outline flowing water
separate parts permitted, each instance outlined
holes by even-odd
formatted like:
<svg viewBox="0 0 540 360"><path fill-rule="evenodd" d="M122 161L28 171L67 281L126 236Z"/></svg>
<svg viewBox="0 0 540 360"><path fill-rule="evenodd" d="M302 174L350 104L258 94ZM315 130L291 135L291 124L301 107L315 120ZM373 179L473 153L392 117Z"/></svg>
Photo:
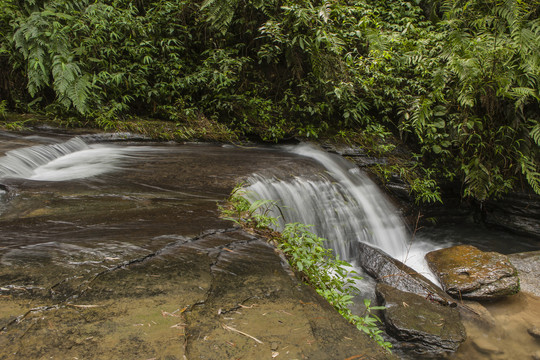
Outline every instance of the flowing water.
<svg viewBox="0 0 540 360"><path fill-rule="evenodd" d="M537 245L513 236L512 241L471 224L470 228L424 229L413 239L396 210L372 181L356 167L340 157L326 153L307 145L267 148L244 148L214 145L139 144L135 142L104 142L104 137L35 134L19 135L0 133L0 275L6 279L27 285L6 285L0 289L0 299L18 286L26 292L39 293L48 287L73 281L82 275L67 275L67 268L89 276L111 266L109 262L124 264L175 244L184 243L187 237L224 226L226 222L217 216L216 202L224 200L234 185L247 177L249 199L273 199L280 207L271 211L282 222L300 222L313 225L313 232L328 240L327 245L343 259L353 262L356 256L350 244L356 241L362 241L377 247L429 277L433 278L425 266L423 256L427 251L459 243L472 243L485 250L498 250L505 253L538 249Z"/></svg>
<svg viewBox="0 0 540 360"><path fill-rule="evenodd" d="M256 174L250 177L247 195L252 201L266 199L275 200L278 206L270 209L270 215L279 219L281 228L285 223L296 222L312 225L312 231L327 240L327 246L333 249L341 259L354 263L357 256L352 242L360 241L377 247L436 282L424 261L423 257L426 252L446 246L445 242L437 244L420 240L412 241L412 237L397 211L373 181L355 166L341 157L317 149L312 146L305 144L287 148L288 151L313 159L322 166L325 171L309 178L298 176L286 180Z"/></svg>

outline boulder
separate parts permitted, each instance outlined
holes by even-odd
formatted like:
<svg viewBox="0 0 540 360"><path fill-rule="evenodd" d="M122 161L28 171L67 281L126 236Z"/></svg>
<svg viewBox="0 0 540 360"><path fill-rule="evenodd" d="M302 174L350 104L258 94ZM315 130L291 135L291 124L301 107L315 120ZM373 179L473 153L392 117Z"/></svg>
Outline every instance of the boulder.
<svg viewBox="0 0 540 360"><path fill-rule="evenodd" d="M513 254L508 255L508 259L517 270L520 281L521 290L540 297L540 251L534 251L530 252L526 252Z"/></svg>
<svg viewBox="0 0 540 360"><path fill-rule="evenodd" d="M356 246L357 259L361 267L378 282L390 285L402 291L413 293L444 305L456 306L455 301L431 281L403 263L393 258L381 250L366 244L358 242Z"/></svg>
<svg viewBox="0 0 540 360"><path fill-rule="evenodd" d="M455 352L459 346L466 338L465 328L461 322L458 309L442 305L415 294L404 292L386 284L379 283L376 288L377 296L381 304L385 306L383 314L387 332L398 340L400 348L420 354L438 358L446 353Z"/></svg>
<svg viewBox="0 0 540 360"><path fill-rule="evenodd" d="M452 296L459 299L486 300L498 298L509 295L515 294L520 290L518 272L505 255L494 252L484 252L471 245L460 245L430 252L425 257L431 270L435 273L445 291Z"/></svg>

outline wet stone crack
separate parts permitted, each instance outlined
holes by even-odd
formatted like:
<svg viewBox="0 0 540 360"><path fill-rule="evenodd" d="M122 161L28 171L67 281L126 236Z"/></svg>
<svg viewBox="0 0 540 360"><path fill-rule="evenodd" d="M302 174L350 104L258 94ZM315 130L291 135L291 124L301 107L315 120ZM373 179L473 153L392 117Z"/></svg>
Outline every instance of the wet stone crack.
<svg viewBox="0 0 540 360"><path fill-rule="evenodd" d="M33 308L23 314L18 316L7 324L0 328L0 332L5 332L10 327L18 324L23 321L28 315L34 312L56 310L70 305L69 302L83 295L87 290L91 289L90 285L100 277L118 270L123 269L135 264L139 264L149 260L169 250L180 246L184 246L204 239L209 236L236 231L239 230L236 228L209 230L197 236L191 238L187 237L167 244L155 251L140 257L122 262L92 275L89 279L78 285L77 290L63 296L60 291L55 290L64 285L66 285L70 282L77 279L84 278L84 275L75 275L64 279L51 286L47 290L51 299L56 299L57 303L53 305ZM14 290L46 290L43 288L33 286L15 285L5 285L0 288L1 291L10 292ZM190 309L198 305L203 305L211 294L214 280L206 293L204 300L198 302L188 307ZM219 247L220 252L215 255L216 260L225 247L232 245L228 244ZM212 248L207 251L206 255L211 256L211 252L216 249ZM210 270L214 279L211 265Z"/></svg>
<svg viewBox="0 0 540 360"><path fill-rule="evenodd" d="M26 317L32 313L37 312L43 312L47 311L56 310L60 308L62 306L58 305L53 305L49 306L44 306L33 308L29 310L25 313L21 315L18 316L0 329L0 333L7 331L7 329L11 326L21 323Z"/></svg>

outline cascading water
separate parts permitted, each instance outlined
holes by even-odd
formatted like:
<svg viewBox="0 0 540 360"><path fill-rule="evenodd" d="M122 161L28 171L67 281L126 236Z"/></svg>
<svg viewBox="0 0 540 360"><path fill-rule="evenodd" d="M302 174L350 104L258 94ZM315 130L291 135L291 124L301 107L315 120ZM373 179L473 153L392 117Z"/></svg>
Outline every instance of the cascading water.
<svg viewBox="0 0 540 360"><path fill-rule="evenodd" d="M140 151L140 148L121 147L97 144L87 144L83 139L76 137L65 142L45 145L39 145L7 151L4 156L0 158L0 179L11 178L20 178L44 181L63 181L90 177L102 174L116 169L131 150Z"/></svg>
<svg viewBox="0 0 540 360"><path fill-rule="evenodd" d="M256 174L250 177L246 195L252 201L266 199L275 200L280 209L272 209L270 215L279 218L282 227L284 223L297 222L313 225L312 232L328 240L327 245L335 251L341 259L351 262L355 260L354 246L350 246L351 242L360 241L376 246L395 258L406 263L418 271L432 278L423 261L423 255L426 250L417 244L412 249L409 243L410 236L398 213L374 183L354 165L341 157L318 150L311 146L303 144L288 149L292 152L313 159L323 166L326 171L315 180L299 177L287 181L264 177Z"/></svg>

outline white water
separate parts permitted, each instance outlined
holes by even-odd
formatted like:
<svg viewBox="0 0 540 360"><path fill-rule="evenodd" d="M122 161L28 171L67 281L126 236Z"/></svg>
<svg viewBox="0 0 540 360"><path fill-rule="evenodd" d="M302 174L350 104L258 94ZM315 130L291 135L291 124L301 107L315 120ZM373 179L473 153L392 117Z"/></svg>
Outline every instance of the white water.
<svg viewBox="0 0 540 360"><path fill-rule="evenodd" d="M393 257L405 263L417 271L434 280L424 261L424 254L436 247L426 242L412 241L412 236L407 230L398 212L374 183L353 164L336 155L329 154L307 145L301 145L289 148L291 152L314 159L327 171L315 180L298 177L288 181L265 178L259 175L254 175L250 178L246 196L252 201L264 199L276 200L280 209L271 209L270 215L279 218L283 227L284 223L297 222L313 225L312 232L328 240L327 246L333 249L340 258L353 263L356 257L351 242L360 241L378 247Z"/></svg>
<svg viewBox="0 0 540 360"><path fill-rule="evenodd" d="M103 174L119 168L124 160L128 158L129 154L135 150L139 150L141 148L94 144L89 145L80 138L74 138L62 143L40 145L12 150L7 152L0 160L0 179L9 178L20 178L41 181L64 181L91 177Z"/></svg>

